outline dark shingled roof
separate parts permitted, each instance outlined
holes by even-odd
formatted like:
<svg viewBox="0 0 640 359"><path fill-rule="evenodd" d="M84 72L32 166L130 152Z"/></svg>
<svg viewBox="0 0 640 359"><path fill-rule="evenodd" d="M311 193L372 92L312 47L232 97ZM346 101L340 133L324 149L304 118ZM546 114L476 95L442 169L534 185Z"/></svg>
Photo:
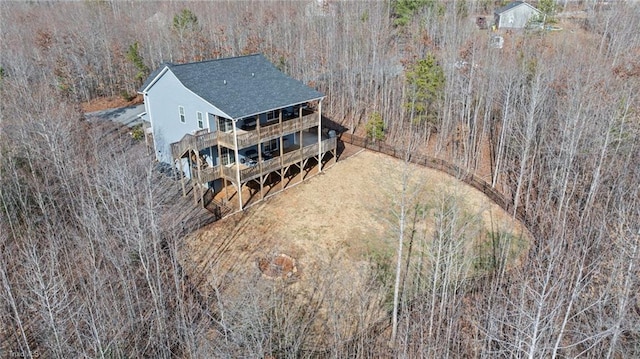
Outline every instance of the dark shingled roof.
<svg viewBox="0 0 640 359"><path fill-rule="evenodd" d="M523 4L523 1L513 1L505 6L495 10L495 14L500 14L511 9L520 5Z"/></svg>
<svg viewBox="0 0 640 359"><path fill-rule="evenodd" d="M286 75L279 70L261 54L182 64L166 64L169 68L181 82L184 86L234 119L237 119L293 105L323 98L323 94ZM150 76L142 87L143 91L158 74L158 70Z"/></svg>

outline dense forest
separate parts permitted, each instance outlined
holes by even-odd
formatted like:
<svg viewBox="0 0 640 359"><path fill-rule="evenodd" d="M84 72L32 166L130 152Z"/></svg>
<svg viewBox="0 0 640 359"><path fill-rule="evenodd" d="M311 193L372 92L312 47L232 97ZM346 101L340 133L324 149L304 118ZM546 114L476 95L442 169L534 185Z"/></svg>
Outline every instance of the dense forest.
<svg viewBox="0 0 640 359"><path fill-rule="evenodd" d="M0 356L29 357L438 357L549 357L640 358L640 5L634 1L539 1L564 31L500 32L506 42L501 49L490 46L491 32L475 25L478 14L490 18L502 1L391 0L387 1L267 1L159 2L115 1L49 2L1 2L0 12ZM351 132L402 146L411 138L411 149L447 160L482 177L502 192L522 215L534 239L524 261L516 266L501 265L500 257L484 274L468 281L455 275L455 256L440 256L424 285L403 295L395 338L390 342L388 330L362 319L350 336L309 325L312 303L297 303L281 291L269 291L247 282L244 297L217 287L208 306L192 290L176 258L181 238L175 224L163 217L166 178L157 174L143 147L117 131L85 120L81 104L104 97L133 98L145 77L163 62L187 62L262 52L282 71L327 94L322 111ZM341 288L317 288L330 292Z"/></svg>

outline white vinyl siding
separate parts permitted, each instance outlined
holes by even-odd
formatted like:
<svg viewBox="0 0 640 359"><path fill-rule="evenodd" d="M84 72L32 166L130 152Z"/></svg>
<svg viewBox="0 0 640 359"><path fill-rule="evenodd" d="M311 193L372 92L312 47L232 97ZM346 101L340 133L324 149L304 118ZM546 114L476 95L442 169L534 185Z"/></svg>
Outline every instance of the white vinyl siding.
<svg viewBox="0 0 640 359"><path fill-rule="evenodd" d="M214 116L223 116L219 109L196 96L184 87L171 71L167 71L149 90L148 97L150 104L150 112L153 120L154 142L156 149L156 157L159 161L172 164L173 161L170 144L181 140L185 134L198 131L196 116L196 111L203 112L204 127L207 128L207 114ZM217 124L212 124L210 128L216 130ZM184 113L178 108L183 107ZM185 117L182 121L181 112Z"/></svg>

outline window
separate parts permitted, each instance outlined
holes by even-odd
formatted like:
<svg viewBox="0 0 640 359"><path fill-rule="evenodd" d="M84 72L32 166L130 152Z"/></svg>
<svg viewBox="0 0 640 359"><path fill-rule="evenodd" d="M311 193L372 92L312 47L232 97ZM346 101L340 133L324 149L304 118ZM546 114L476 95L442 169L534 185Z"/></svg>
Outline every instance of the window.
<svg viewBox="0 0 640 359"><path fill-rule="evenodd" d="M202 112L196 112L197 116L197 121L199 130L204 128L204 123L203 116Z"/></svg>
<svg viewBox="0 0 640 359"><path fill-rule="evenodd" d="M234 163L235 163L235 155L234 151L225 147L221 147L221 159L222 165L228 165Z"/></svg>
<svg viewBox="0 0 640 359"><path fill-rule="evenodd" d="M181 124L186 122L185 111L183 106L179 106L179 114Z"/></svg>
<svg viewBox="0 0 640 359"><path fill-rule="evenodd" d="M233 122L231 119L227 119L222 117L218 117L219 121L218 126L218 130L222 132L229 132L233 130L232 125L233 127Z"/></svg>
<svg viewBox="0 0 640 359"><path fill-rule="evenodd" d="M278 146L278 140L276 139L272 139L272 140L265 142L263 146L263 151L266 152L271 152L277 150Z"/></svg>
<svg viewBox="0 0 640 359"><path fill-rule="evenodd" d="M271 111L267 112L267 122L275 120L279 120L279 111L275 110L273 111Z"/></svg>

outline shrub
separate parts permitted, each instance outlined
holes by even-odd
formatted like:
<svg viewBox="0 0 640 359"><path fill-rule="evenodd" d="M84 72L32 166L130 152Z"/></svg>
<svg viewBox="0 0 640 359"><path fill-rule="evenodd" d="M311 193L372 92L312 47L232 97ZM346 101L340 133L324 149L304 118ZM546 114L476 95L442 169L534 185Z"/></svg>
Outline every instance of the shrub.
<svg viewBox="0 0 640 359"><path fill-rule="evenodd" d="M385 136L384 130L385 130L384 126L384 122L381 115L376 112L371 114L369 119L365 126L366 133L368 138L375 140L373 141L383 140Z"/></svg>

